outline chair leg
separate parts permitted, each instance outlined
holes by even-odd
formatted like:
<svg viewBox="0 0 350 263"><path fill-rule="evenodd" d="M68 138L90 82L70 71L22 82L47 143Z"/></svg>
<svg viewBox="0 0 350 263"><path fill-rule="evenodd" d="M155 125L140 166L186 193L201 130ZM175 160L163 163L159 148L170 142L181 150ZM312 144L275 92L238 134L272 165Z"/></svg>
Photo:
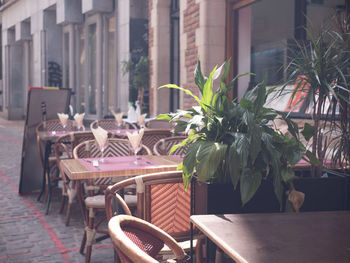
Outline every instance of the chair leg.
<svg viewBox="0 0 350 263"><path fill-rule="evenodd" d="M68 226L70 219L71 210L71 206L75 199L77 193L76 190L77 189L69 188L67 189L68 201L66 212L66 217L65 222L66 226Z"/></svg>
<svg viewBox="0 0 350 263"><path fill-rule="evenodd" d="M89 220L88 225L85 229L86 235L86 248L85 263L89 263L90 261L92 250L92 243L93 243L95 239L95 235L94 222L95 212L93 208L89 208Z"/></svg>
<svg viewBox="0 0 350 263"><path fill-rule="evenodd" d="M60 215L63 211L65 206L66 200L66 195L67 197L65 186L62 188L62 193L60 205L59 212Z"/></svg>
<svg viewBox="0 0 350 263"><path fill-rule="evenodd" d="M68 226L70 221L71 207L71 203L68 203L67 205L66 214L65 221L65 225Z"/></svg>
<svg viewBox="0 0 350 263"><path fill-rule="evenodd" d="M85 229L84 228L84 232L80 248L79 252L80 252L83 256L85 247L86 243L86 240L87 238Z"/></svg>
<svg viewBox="0 0 350 263"><path fill-rule="evenodd" d="M196 263L200 263L203 262L203 248L202 250L204 243L202 238L198 238L197 241L197 242L195 250L195 255Z"/></svg>

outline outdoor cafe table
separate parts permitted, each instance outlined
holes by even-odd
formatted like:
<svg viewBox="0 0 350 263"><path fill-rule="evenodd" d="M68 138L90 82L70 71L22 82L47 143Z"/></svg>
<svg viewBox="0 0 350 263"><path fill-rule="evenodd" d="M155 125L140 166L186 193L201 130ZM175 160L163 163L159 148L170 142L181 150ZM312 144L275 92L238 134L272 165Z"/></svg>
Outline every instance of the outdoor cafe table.
<svg viewBox="0 0 350 263"><path fill-rule="evenodd" d="M37 199L39 201L42 195L45 191L46 184L48 185L47 190L48 188L48 197L46 207L46 213L47 215L49 210L51 199L51 183L49 174L50 172L49 161L49 157L51 153L51 148L53 144L57 141L58 137L69 133L72 133L72 131L66 131L68 132L60 131L55 132L53 131L39 131L38 134L40 140L43 144L44 145L43 162L43 181L41 191ZM47 178L48 182L45 182Z"/></svg>
<svg viewBox="0 0 350 263"><path fill-rule="evenodd" d="M105 157L106 163L99 163L98 168L93 166L91 162L97 158L72 159L62 160L60 164L64 172L70 180L77 182L77 190L79 202L84 217L85 219L85 204L81 194L82 190L81 184L83 180L103 178L113 178L129 176L134 176L157 172L170 171L175 171L182 160L179 156L163 156L143 155L138 157L139 166L134 164L135 156Z"/></svg>
<svg viewBox="0 0 350 263"><path fill-rule="evenodd" d="M314 212L292 213L250 214L199 215L195 215L191 216L191 222L229 256L238 263L246 262L259 263L265 262L302 263L304 262L331 263L335 262L340 263L350 262L350 211L337 211L333 212Z"/></svg>

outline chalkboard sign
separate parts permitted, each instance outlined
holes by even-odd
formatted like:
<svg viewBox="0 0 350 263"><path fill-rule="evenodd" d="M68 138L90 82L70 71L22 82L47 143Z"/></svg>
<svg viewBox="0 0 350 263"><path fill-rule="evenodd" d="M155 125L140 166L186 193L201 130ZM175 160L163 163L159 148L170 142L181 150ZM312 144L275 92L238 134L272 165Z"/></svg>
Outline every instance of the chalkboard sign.
<svg viewBox="0 0 350 263"><path fill-rule="evenodd" d="M67 113L70 99L70 91L56 88L42 87L32 87L28 89L28 99L26 119L24 130L22 149L22 156L19 189L19 194L27 193L41 189L43 177L43 168L40 159L39 152L37 147L35 130L37 125L41 123L43 116L46 120L57 119L57 112L63 112Z"/></svg>

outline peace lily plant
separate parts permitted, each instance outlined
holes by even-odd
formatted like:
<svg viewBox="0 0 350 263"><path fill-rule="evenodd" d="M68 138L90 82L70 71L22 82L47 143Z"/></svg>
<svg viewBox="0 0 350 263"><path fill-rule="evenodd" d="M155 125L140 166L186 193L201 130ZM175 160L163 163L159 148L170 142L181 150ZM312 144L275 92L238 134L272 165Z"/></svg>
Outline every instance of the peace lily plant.
<svg viewBox="0 0 350 263"><path fill-rule="evenodd" d="M195 68L195 82L202 97L198 97L189 90L170 83L159 88L167 87L181 90L194 99L198 105L186 110L179 110L175 113L161 114L158 118L175 122L175 132L185 132L189 135L181 144L174 146L172 151L181 146L188 146L188 151L179 167L183 171L184 187L188 186L194 174L203 182L231 182L235 189L239 186L243 205L247 203L254 195L261 184L262 180L272 180L274 187L274 191L281 205L284 189L283 184L290 182L294 177L293 166L306 155L311 155L299 141L297 131L297 125L287 118L286 114L264 106L267 96L272 90L267 90L265 84L261 84L246 93L242 99L238 102L229 98L229 93L239 75L226 85L226 80L229 70L230 61L226 62L220 68L215 67L207 78L201 72L200 60ZM275 119L283 119L287 123L290 136L286 136L273 127ZM219 78L221 74L220 85L214 92L213 81Z"/></svg>

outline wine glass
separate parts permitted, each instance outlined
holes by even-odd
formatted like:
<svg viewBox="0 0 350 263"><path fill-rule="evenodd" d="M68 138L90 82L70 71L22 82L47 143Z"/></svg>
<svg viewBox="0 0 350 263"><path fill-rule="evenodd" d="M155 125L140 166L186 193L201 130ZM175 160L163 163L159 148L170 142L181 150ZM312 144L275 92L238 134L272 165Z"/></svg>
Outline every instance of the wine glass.
<svg viewBox="0 0 350 263"><path fill-rule="evenodd" d="M63 123L62 122L63 132L64 133L66 133L67 122Z"/></svg>
<svg viewBox="0 0 350 263"><path fill-rule="evenodd" d="M141 149L141 140L137 146L135 143L133 143L129 142L129 146L131 151L133 152L135 159L133 163L136 165L138 165L139 164L137 156L137 154Z"/></svg>
<svg viewBox="0 0 350 263"><path fill-rule="evenodd" d="M76 121L75 123L76 131L78 131L82 130L83 127L81 123Z"/></svg>
<svg viewBox="0 0 350 263"><path fill-rule="evenodd" d="M122 122L118 122L117 120L117 131L116 131L119 135L121 132Z"/></svg>
<svg viewBox="0 0 350 263"><path fill-rule="evenodd" d="M108 138L105 143L101 145L97 143L98 146L101 152L101 159L98 161L102 163L106 162L106 159L104 159L104 152L107 147L108 147Z"/></svg>

